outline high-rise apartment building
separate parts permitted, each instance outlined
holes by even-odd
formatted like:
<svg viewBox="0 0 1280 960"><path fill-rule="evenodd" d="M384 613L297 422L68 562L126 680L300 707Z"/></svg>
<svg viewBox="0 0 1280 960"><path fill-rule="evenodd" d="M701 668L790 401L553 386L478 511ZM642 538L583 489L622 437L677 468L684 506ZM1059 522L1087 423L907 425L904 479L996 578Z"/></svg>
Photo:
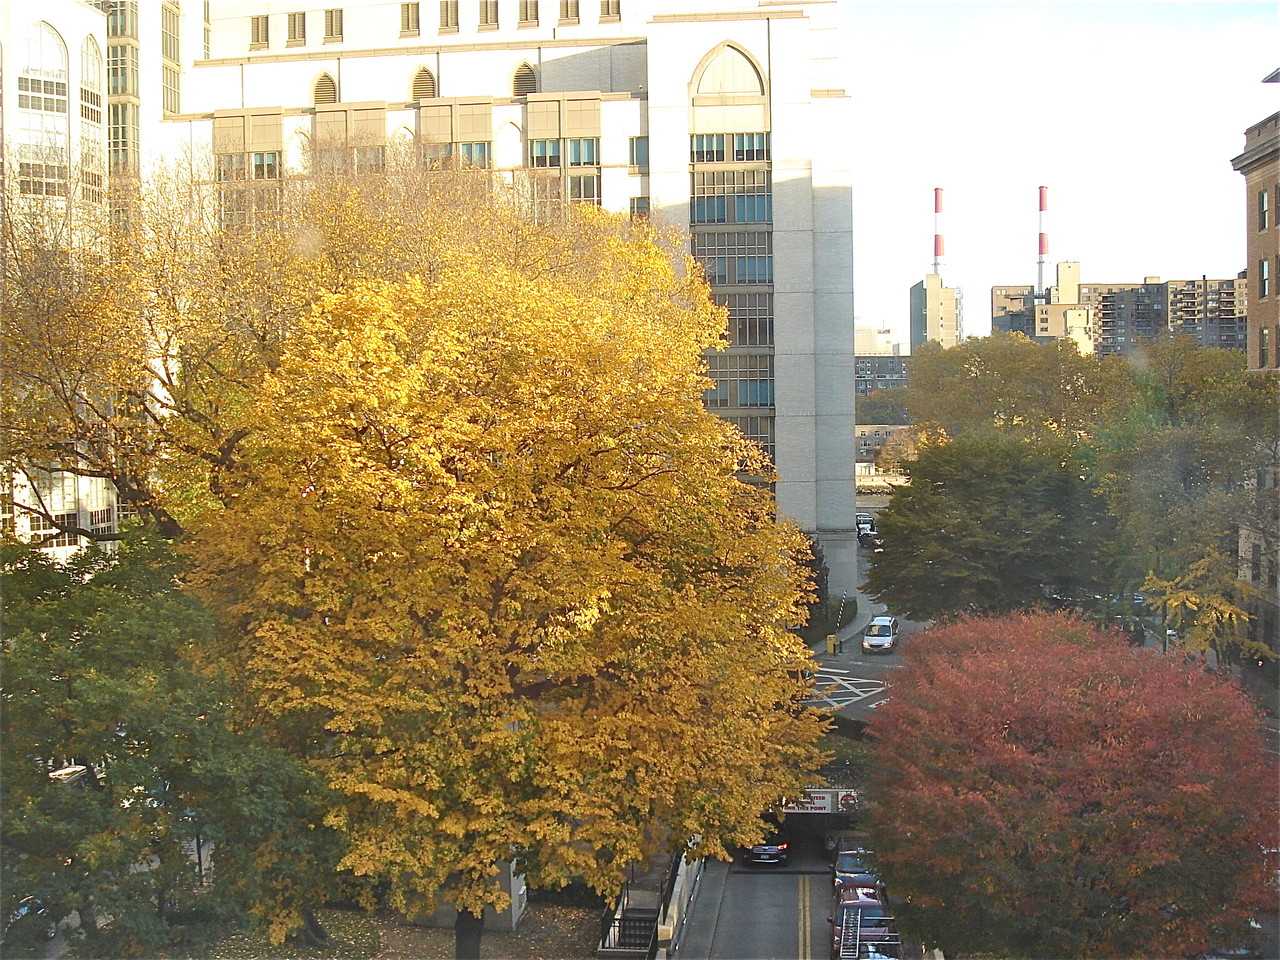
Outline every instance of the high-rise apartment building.
<svg viewBox="0 0 1280 960"><path fill-rule="evenodd" d="M178 54L177 93L164 101L154 125L140 113L138 147L144 167L153 157L208 156L230 217L248 217L281 180L313 163L337 163L349 170L378 171L388 151L399 146L528 181L538 203L589 203L684 227L716 298L729 309L729 349L709 356L708 406L762 445L777 465L779 510L822 541L835 588L852 587L856 574L851 247L851 140L840 66L837 4L831 0L621 0L573 3L539 0L421 3L351 2L323 9L247 0L235 3L155 5L178 12L178 50L162 30L158 63L163 81L169 51ZM133 134L121 127L121 161L132 156ZM151 43L144 31L137 44L142 62ZM198 50L186 39L203 30Z"/></svg>
<svg viewBox="0 0 1280 960"><path fill-rule="evenodd" d="M1142 343L1170 333L1187 335L1204 347L1243 350L1247 286L1243 278L1163 281L1158 277L1145 277L1141 283L1081 283L1079 263L1067 262L1057 264L1057 284L1048 288L1044 297L1036 297L1032 285L992 287L992 326L994 330L1021 332L1035 340L1071 339L1083 353L1121 354Z"/></svg>
<svg viewBox="0 0 1280 960"><path fill-rule="evenodd" d="M1250 370L1280 369L1280 292L1276 289L1280 280L1280 228L1277 224L1280 202L1280 113L1276 113L1245 130L1245 151L1232 160L1233 168L1245 176L1247 272L1252 296L1248 312L1248 362ZM1264 82L1280 83L1280 69L1266 77Z"/></svg>
<svg viewBox="0 0 1280 960"><path fill-rule="evenodd" d="M956 289L944 286L940 273L931 273L910 289L910 344L912 351L927 342L936 342L945 347L958 345L961 335L959 297Z"/></svg>

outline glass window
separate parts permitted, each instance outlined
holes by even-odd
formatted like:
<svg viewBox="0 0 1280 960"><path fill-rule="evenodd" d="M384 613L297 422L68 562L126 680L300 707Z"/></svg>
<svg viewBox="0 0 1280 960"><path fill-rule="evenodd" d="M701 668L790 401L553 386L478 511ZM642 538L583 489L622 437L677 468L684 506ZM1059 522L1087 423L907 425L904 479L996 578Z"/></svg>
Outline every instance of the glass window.
<svg viewBox="0 0 1280 960"><path fill-rule="evenodd" d="M219 182L240 181L246 179L246 158L244 154L225 154L216 156L216 175Z"/></svg>
<svg viewBox="0 0 1280 960"><path fill-rule="evenodd" d="M1270 264L1269 260L1264 258L1258 262L1258 297L1261 299L1267 298L1270 294Z"/></svg>
<svg viewBox="0 0 1280 960"><path fill-rule="evenodd" d="M162 106L165 113L180 113L180 77L179 70L175 67L166 64L162 65Z"/></svg>
<svg viewBox="0 0 1280 960"><path fill-rule="evenodd" d="M138 71L138 49L130 44L108 45L108 95L138 95L139 90ZM18 90L22 90L22 81L20 77Z"/></svg>
<svg viewBox="0 0 1280 960"><path fill-rule="evenodd" d="M715 284L772 284L772 234L765 232L715 232L693 234L693 256L704 264L709 282Z"/></svg>
<svg viewBox="0 0 1280 960"><path fill-rule="evenodd" d="M645 167L649 165L648 140L647 136L631 137L629 143L629 164L632 166Z"/></svg>
<svg viewBox="0 0 1280 960"><path fill-rule="evenodd" d="M138 6L136 0L112 0L109 4L107 23L107 33L109 37L125 37L139 39L138 22Z"/></svg>
<svg viewBox="0 0 1280 960"><path fill-rule="evenodd" d="M179 11L165 3L161 9L162 56L175 63L180 63L179 29Z"/></svg>
<svg viewBox="0 0 1280 960"><path fill-rule="evenodd" d="M560 140L536 140L530 141L530 167L560 167Z"/></svg>
<svg viewBox="0 0 1280 960"><path fill-rule="evenodd" d="M457 155L465 166L484 169L490 167L490 142L459 142L457 146Z"/></svg>
<svg viewBox="0 0 1280 960"><path fill-rule="evenodd" d="M280 178L280 154L276 152L257 152L252 154L253 180L274 180Z"/></svg>
<svg viewBox="0 0 1280 960"><path fill-rule="evenodd" d="M630 199L629 210L631 218L648 217L650 212L650 198L646 197L634 197Z"/></svg>
<svg viewBox="0 0 1280 960"><path fill-rule="evenodd" d="M573 203L590 203L598 205L600 201L600 176L595 176L568 176L569 200Z"/></svg>
<svg viewBox="0 0 1280 960"><path fill-rule="evenodd" d="M766 133L742 133L733 135L734 145L734 161L745 161L768 160L770 156L770 135Z"/></svg>
<svg viewBox="0 0 1280 960"><path fill-rule="evenodd" d="M1269 221L1269 202L1268 191L1264 189L1258 192L1258 230L1261 231L1267 229Z"/></svg>
<svg viewBox="0 0 1280 960"><path fill-rule="evenodd" d="M691 162L722 162L725 158L724 134L696 134L691 136Z"/></svg>
<svg viewBox="0 0 1280 960"><path fill-rule="evenodd" d="M704 403L709 407L756 407L773 405L773 356L769 354L723 353L707 356L708 374L715 386L704 395Z"/></svg>
<svg viewBox="0 0 1280 960"><path fill-rule="evenodd" d="M598 148L599 140L595 138L579 138L566 140L569 166L590 166L598 164Z"/></svg>

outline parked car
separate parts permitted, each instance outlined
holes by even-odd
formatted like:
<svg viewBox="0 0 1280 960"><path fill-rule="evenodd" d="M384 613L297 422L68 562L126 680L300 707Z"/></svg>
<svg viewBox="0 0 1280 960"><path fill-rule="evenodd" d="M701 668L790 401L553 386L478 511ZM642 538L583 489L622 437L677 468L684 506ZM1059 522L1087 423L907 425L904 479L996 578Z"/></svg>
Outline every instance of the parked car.
<svg viewBox="0 0 1280 960"><path fill-rule="evenodd" d="M898 621L895 617L887 616L880 616L872 619L865 629L861 645L864 652L890 652L896 649L900 630Z"/></svg>
<svg viewBox="0 0 1280 960"><path fill-rule="evenodd" d="M856 529L859 536L866 532L874 532L875 528L875 520L874 516L868 513L855 513L855 520Z"/></svg>
<svg viewBox="0 0 1280 960"><path fill-rule="evenodd" d="M779 835L775 833L765 837L761 843L753 845L744 853L743 860L744 864L753 865L779 865L788 863L789 843Z"/></svg>
<svg viewBox="0 0 1280 960"><path fill-rule="evenodd" d="M835 960L850 958L864 958L874 955L896 957L900 954L899 937L894 926L893 917L888 914L885 904L873 898L860 896L853 887L837 887L833 913L828 919L832 924L831 957Z"/></svg>
<svg viewBox="0 0 1280 960"><path fill-rule="evenodd" d="M879 879L873 871L870 862L870 851L860 846L842 850L837 853L833 865L833 880L835 885L847 884L867 890L874 891L868 895L881 900Z"/></svg>

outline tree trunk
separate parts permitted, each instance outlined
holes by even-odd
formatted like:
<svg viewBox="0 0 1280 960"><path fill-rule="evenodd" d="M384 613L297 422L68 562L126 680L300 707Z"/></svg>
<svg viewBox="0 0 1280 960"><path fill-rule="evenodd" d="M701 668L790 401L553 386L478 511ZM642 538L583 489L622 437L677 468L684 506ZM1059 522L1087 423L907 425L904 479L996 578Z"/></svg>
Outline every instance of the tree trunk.
<svg viewBox="0 0 1280 960"><path fill-rule="evenodd" d="M315 915L314 911L310 909L303 909L301 914L304 925L299 935L303 943L316 948L327 948L330 944L327 932Z"/></svg>
<svg viewBox="0 0 1280 960"><path fill-rule="evenodd" d="M483 913L477 914L459 907L455 924L455 954L456 960L480 960L480 951L484 922Z"/></svg>

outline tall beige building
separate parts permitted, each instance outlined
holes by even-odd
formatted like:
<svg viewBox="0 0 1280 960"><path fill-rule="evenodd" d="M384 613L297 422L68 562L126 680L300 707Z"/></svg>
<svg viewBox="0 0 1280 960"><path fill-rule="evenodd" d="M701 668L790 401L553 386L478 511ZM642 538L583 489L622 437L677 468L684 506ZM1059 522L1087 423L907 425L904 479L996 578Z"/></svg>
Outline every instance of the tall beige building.
<svg viewBox="0 0 1280 960"><path fill-rule="evenodd" d="M912 351L927 342L936 342L945 347L958 345L961 335L959 300L957 289L944 286L940 273L931 273L910 289L910 344Z"/></svg>

